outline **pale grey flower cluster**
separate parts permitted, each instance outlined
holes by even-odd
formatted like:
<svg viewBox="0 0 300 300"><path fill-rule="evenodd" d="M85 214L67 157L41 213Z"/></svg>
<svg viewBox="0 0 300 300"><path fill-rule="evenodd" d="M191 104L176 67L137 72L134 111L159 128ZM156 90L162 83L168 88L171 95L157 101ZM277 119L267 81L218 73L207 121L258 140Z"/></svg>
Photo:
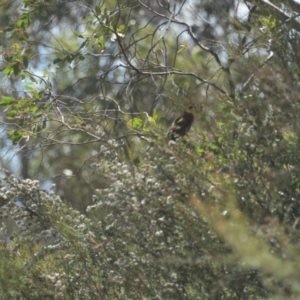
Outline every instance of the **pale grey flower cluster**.
<svg viewBox="0 0 300 300"><path fill-rule="evenodd" d="M41 243L45 245L55 242L60 236L58 232L54 228L50 226L51 211L47 211L44 209L44 205L50 205L53 210L60 210L62 203L60 198L52 192L47 192L40 189L40 185L38 180L29 180L31 179L20 180L5 170L1 170L6 176L0 180L0 190L1 208L0 217L2 220L2 227L0 231L3 239L8 240L15 238L26 237L36 243Z"/></svg>
<svg viewBox="0 0 300 300"><path fill-rule="evenodd" d="M189 197L192 190L188 179L189 173L180 173L172 155L156 155L159 149L145 154L145 160L138 167L127 165L119 156L114 160L106 160L102 164L94 163L90 167L95 170L100 182L106 178L105 188L97 189L92 197L93 204L86 208L86 213L82 214L68 206L52 191L48 192L40 190L39 181L19 180L8 174L1 182L1 190L2 218L13 218L17 226L13 233L20 246L22 242L30 240L34 245L43 245L34 252L34 257L27 259L26 267L32 270L35 266L35 259L46 260L53 255L56 259L54 270L50 270L42 275L45 284L52 286L57 299L62 299L67 291L74 299L89 294L91 298L107 295L106 287L115 290L122 289L123 299L135 299L136 291L152 299L176 299L178 295L185 296L186 272L181 266L187 264L186 259L192 254L196 258L204 255L198 242L211 237L195 231L195 228L206 227L205 223L198 217L189 205ZM106 299L118 299L117 294L113 294ZM193 285L195 281L191 275L188 284ZM71 293L67 286L72 286Z"/></svg>

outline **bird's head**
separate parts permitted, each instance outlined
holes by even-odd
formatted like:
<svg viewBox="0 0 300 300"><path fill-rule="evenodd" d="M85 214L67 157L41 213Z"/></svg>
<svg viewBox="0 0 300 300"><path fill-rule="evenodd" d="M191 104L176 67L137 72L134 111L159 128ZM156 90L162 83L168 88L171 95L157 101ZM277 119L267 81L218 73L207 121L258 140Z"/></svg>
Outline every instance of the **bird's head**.
<svg viewBox="0 0 300 300"><path fill-rule="evenodd" d="M186 110L189 112L191 112L197 109L197 106L194 104L190 104L188 105Z"/></svg>

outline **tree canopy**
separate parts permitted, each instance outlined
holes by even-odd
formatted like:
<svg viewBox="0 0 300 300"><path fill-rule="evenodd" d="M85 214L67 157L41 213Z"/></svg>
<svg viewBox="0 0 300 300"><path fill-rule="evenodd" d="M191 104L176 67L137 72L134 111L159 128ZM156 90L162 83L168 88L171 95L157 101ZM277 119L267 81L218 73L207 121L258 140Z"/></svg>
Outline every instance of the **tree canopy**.
<svg viewBox="0 0 300 300"><path fill-rule="evenodd" d="M1 178L0 201L2 222L0 252L0 294L3 299L143 299L298 299L300 294L298 282L300 195L299 145L300 129L299 119L300 43L300 2L295 0L275 1L220 0L186 1L143 0L81 1L6 0L0 2L1 50L0 76L1 80ZM174 141L167 141L166 133L173 120L179 116L190 103L196 107L193 125L187 136Z"/></svg>

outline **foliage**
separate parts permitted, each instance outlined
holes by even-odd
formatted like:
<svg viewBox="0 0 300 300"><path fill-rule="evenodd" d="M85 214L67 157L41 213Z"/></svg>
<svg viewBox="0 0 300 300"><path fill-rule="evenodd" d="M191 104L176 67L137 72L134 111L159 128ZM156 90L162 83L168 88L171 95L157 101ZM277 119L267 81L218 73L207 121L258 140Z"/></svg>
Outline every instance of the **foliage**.
<svg viewBox="0 0 300 300"><path fill-rule="evenodd" d="M3 47L1 65L1 141L3 166L0 197L2 228L0 291L0 299L180 299L299 299L299 261L299 121L299 4L295 1L196 1L132 1L74 1L54 3L33 0L4 2L1 10ZM165 133L172 121L189 102L199 107L189 136L176 142L166 142Z"/></svg>

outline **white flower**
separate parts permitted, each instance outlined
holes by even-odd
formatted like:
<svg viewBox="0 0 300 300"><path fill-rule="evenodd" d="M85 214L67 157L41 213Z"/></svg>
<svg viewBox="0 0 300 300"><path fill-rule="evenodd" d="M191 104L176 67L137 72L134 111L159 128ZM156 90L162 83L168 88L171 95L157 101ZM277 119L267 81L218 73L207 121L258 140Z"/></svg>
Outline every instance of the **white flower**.
<svg viewBox="0 0 300 300"><path fill-rule="evenodd" d="M125 34L120 33L116 33L118 34L116 35L114 32L111 37L111 41L114 42L116 41L117 37L117 35L120 37L120 38L124 38L125 36Z"/></svg>
<svg viewBox="0 0 300 300"><path fill-rule="evenodd" d="M163 232L161 229L159 232L158 230L155 234L155 236L156 236L158 237L163 236Z"/></svg>

